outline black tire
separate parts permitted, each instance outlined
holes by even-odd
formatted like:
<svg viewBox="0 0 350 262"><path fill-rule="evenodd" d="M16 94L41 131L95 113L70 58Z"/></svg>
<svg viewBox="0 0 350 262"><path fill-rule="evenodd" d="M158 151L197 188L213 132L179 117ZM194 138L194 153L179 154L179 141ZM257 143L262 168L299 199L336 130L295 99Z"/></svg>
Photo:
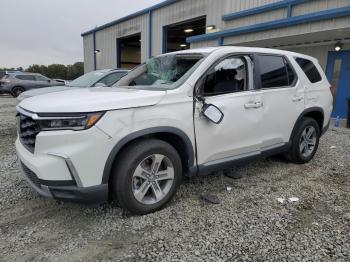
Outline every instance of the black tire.
<svg viewBox="0 0 350 262"><path fill-rule="evenodd" d="M142 215L154 212L161 208L172 199L182 181L182 164L181 159L177 151L169 144L163 141L155 139L149 139L145 140L141 140L133 143L128 146L121 153L113 167L112 176L110 183L110 189L112 193L112 196L117 202L120 207L126 209L134 214ZM134 186L133 181L133 175L137 167L148 157L155 154L162 154L169 160L170 160L174 169L174 178L170 189L163 199L156 203L152 204L145 204L138 201L134 195L133 190Z"/></svg>
<svg viewBox="0 0 350 262"><path fill-rule="evenodd" d="M15 87L14 87L11 92L11 95L15 98L19 96L19 95L25 91L26 90L22 87L17 87L19 86Z"/></svg>
<svg viewBox="0 0 350 262"><path fill-rule="evenodd" d="M298 164L303 164L308 162L312 160L317 151L319 145L320 133L320 128L317 122L313 118L305 117L299 121L299 122L297 126L292 135L291 142L291 146L289 150L285 155L286 159L290 161L291 162ZM302 154L300 147L301 146L303 134L304 130L309 130L307 129L311 127L315 128L315 136L314 136L316 141L314 146L312 150L309 155L306 156Z"/></svg>

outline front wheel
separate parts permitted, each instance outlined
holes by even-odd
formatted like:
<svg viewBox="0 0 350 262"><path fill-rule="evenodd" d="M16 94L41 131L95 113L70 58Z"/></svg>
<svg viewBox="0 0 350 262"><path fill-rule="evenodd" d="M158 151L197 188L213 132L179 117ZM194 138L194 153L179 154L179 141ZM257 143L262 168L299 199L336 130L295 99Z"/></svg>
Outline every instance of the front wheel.
<svg viewBox="0 0 350 262"><path fill-rule="evenodd" d="M313 119L308 117L304 117L301 121L293 134L291 141L291 146L290 150L286 154L286 158L293 163L302 164L306 163L312 160L317 151L319 145L320 133L320 129L318 123Z"/></svg>
<svg viewBox="0 0 350 262"><path fill-rule="evenodd" d="M11 93L14 98L18 97L19 95L25 91L25 89L21 87L15 87L13 88Z"/></svg>
<svg viewBox="0 0 350 262"><path fill-rule="evenodd" d="M115 164L110 185L113 195L122 208L124 208L135 214L145 214L153 212L163 207L174 195L182 180L182 164L178 152L170 145L162 140L151 139L134 143L130 145L122 152L120 157Z"/></svg>

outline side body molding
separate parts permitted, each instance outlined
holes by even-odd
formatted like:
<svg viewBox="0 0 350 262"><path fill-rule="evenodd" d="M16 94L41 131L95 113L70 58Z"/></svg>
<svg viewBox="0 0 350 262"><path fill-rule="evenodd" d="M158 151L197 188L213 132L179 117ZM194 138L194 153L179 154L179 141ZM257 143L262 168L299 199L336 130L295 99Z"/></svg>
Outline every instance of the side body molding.
<svg viewBox="0 0 350 262"><path fill-rule="evenodd" d="M150 128L142 130L132 133L125 137L121 140L115 145L110 153L106 162L103 174L102 184L106 184L108 183L113 164L116 157L122 148L128 143L138 138L149 135L156 135L162 133L169 133L180 137L185 145L186 149L186 153L188 156L188 165L190 170L197 169L194 166L194 148L192 143L188 136L181 130L177 128L165 126L163 127L158 127Z"/></svg>

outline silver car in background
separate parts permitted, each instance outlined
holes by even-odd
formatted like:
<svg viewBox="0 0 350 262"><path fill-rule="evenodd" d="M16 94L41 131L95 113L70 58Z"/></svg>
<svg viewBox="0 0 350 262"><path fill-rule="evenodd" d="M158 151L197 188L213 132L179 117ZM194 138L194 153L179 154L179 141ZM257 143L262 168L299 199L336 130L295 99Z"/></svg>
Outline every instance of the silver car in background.
<svg viewBox="0 0 350 262"><path fill-rule="evenodd" d="M82 88L104 86L111 86L118 81L130 71L123 69L106 69L104 70L99 70L87 73L64 86L57 86L44 88L33 90L28 91L23 93L17 97L18 103L27 98L48 93L59 92L67 90L71 90L75 88Z"/></svg>
<svg viewBox="0 0 350 262"><path fill-rule="evenodd" d="M51 86L59 86L64 85L64 83L55 81L40 74L32 73L19 72L17 73L10 73L6 74L1 78L0 83L0 92L4 94L9 94L14 97L18 97L22 93L28 90L41 88Z"/></svg>

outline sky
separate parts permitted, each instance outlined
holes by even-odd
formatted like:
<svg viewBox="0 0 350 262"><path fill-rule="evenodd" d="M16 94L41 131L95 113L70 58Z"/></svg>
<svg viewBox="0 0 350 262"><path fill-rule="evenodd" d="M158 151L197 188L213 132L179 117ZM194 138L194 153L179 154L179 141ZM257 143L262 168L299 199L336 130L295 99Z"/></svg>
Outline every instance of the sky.
<svg viewBox="0 0 350 262"><path fill-rule="evenodd" d="M83 40L80 34L97 26L99 26L163 1L161 0L0 0L0 13L0 68L7 67L7 68L20 67L26 68L30 65L35 64L39 64L46 65L54 63L65 64L72 64L78 61L83 61Z"/></svg>

